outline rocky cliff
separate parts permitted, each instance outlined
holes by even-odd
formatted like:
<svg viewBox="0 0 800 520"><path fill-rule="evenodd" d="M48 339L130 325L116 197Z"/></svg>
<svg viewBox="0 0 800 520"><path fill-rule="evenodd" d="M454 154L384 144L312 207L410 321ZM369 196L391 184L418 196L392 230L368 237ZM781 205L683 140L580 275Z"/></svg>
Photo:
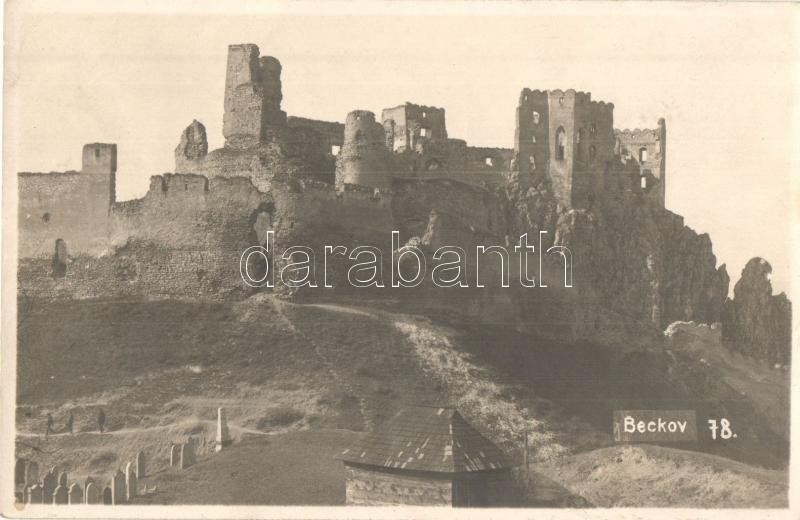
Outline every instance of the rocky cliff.
<svg viewBox="0 0 800 520"><path fill-rule="evenodd" d="M766 260L756 257L747 262L739 280L734 287L734 297L725 302L723 317L723 333L724 343L728 348L780 365L789 364L791 351L791 304L784 293L773 295L769 275L772 271L772 267Z"/></svg>
<svg viewBox="0 0 800 520"><path fill-rule="evenodd" d="M571 298L575 333L577 337L604 336L610 327L623 328L636 324L662 330L672 321L693 320L708 323L720 321L729 281L725 266L717 266L708 234L698 234L684 224L682 218L633 193L612 197L599 197L590 209L565 209L555 203L546 182L515 173L511 175L506 194L508 200L509 234L516 235L527 232L534 236L541 231L547 231L551 242L543 244L567 246L572 253L574 285Z"/></svg>

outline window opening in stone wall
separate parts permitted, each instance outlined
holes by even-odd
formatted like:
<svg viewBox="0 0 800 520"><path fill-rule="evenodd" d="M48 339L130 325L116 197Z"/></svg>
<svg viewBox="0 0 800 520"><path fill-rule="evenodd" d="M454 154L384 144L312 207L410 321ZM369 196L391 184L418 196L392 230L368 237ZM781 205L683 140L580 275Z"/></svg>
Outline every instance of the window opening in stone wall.
<svg viewBox="0 0 800 520"><path fill-rule="evenodd" d="M641 189L646 189L647 187L647 180L646 176L641 176L640 181L640 185Z"/></svg>
<svg viewBox="0 0 800 520"><path fill-rule="evenodd" d="M95 148L94 150L94 154L96 159L100 157L100 150L99 148Z"/></svg>
<svg viewBox="0 0 800 520"><path fill-rule="evenodd" d="M536 136L532 136L532 143L536 144L534 143L538 142L536 140Z"/></svg>
<svg viewBox="0 0 800 520"><path fill-rule="evenodd" d="M440 168L441 164L438 160L434 159L430 159L426 164L426 170L430 171L437 170Z"/></svg>
<svg viewBox="0 0 800 520"><path fill-rule="evenodd" d="M532 115L534 124L539 124L540 120L540 115L537 111L533 111Z"/></svg>
<svg viewBox="0 0 800 520"><path fill-rule="evenodd" d="M648 157L647 149L643 147L639 149L639 161L643 163L647 161Z"/></svg>
<svg viewBox="0 0 800 520"><path fill-rule="evenodd" d="M556 160L564 160L565 156L566 135L563 127L558 127L556 134Z"/></svg>
<svg viewBox="0 0 800 520"><path fill-rule="evenodd" d="M331 148L331 154L335 156L339 154L340 150L341 147L338 145L332 145Z"/></svg>
<svg viewBox="0 0 800 520"><path fill-rule="evenodd" d="M52 276L55 278L62 278L66 276L67 268L68 255L66 242L60 238L55 241L55 248L52 263Z"/></svg>
<svg viewBox="0 0 800 520"><path fill-rule="evenodd" d="M484 161L485 165L490 166L494 166L494 160L492 157L488 156L484 158Z"/></svg>
<svg viewBox="0 0 800 520"><path fill-rule="evenodd" d="M532 154L528 159L529 159L529 163L530 165L531 171L535 171L536 169L536 165L535 158Z"/></svg>
<svg viewBox="0 0 800 520"><path fill-rule="evenodd" d="M589 160L592 161L595 159L596 155L596 147L593 145L591 145L589 151Z"/></svg>
<svg viewBox="0 0 800 520"><path fill-rule="evenodd" d="M424 128L424 127L420 129L420 136L422 137L426 137L428 136L428 132L427 128Z"/></svg>
<svg viewBox="0 0 800 520"><path fill-rule="evenodd" d="M596 127L595 123L592 123L590 126L590 132L591 134L595 134L596 132Z"/></svg>
<svg viewBox="0 0 800 520"><path fill-rule="evenodd" d="M583 160L583 148L582 144L584 133L584 129L582 128L578 130L576 138L577 142L576 157L579 160Z"/></svg>
<svg viewBox="0 0 800 520"><path fill-rule="evenodd" d="M559 104L562 105L564 104L564 96L561 96L559 99Z"/></svg>

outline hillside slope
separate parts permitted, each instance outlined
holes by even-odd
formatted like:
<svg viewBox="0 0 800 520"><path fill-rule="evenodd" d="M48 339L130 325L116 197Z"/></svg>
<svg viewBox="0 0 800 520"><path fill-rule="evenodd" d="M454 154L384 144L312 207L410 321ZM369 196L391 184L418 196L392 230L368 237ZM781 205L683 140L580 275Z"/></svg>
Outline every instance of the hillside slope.
<svg viewBox="0 0 800 520"><path fill-rule="evenodd" d="M769 371L757 371L731 358L723 379L714 357L701 361L694 350L608 350L592 344L562 344L509 330L442 322L395 311L390 304L359 300L298 305L260 294L240 302L161 300L81 300L67 304L37 301L21 301L17 422L17 454L37 460L42 468L57 465L76 479L90 475L105 480L139 449L145 449L154 472L167 468L169 444L192 436L200 440L200 457L211 451L216 407L225 407L235 441L247 435L278 435L305 430L362 432L377 426L406 404L454 403L469 421L521 463L522 438L528 430L536 463L569 466L572 459L612 445L610 418L614 408L690 408L702 413L729 414L741 435L736 442L714 443L703 440L692 448L783 469L789 443L760 410L773 418L786 403L775 395L789 380L771 379ZM73 412L77 434L43 437L46 413L52 413L58 428ZM95 420L100 408L105 411L112 434L97 434ZM575 483L567 476L551 475L570 494ZM668 467L669 460L655 459L647 463Z"/></svg>

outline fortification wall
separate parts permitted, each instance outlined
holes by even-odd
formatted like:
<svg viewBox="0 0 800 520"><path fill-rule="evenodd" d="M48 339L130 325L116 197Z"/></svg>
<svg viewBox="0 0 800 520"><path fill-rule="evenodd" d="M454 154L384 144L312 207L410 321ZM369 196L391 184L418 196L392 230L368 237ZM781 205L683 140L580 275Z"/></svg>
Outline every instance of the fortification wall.
<svg viewBox="0 0 800 520"><path fill-rule="evenodd" d="M311 179L333 184L336 158L331 152L330 137L322 134L310 126L289 127L268 132L265 139L248 148L224 147L194 158L183 160L183 148L180 144L176 152L176 173L193 173L211 178L220 177L248 177L261 192L270 191L273 179L283 180L294 178Z"/></svg>
<svg viewBox="0 0 800 520"><path fill-rule="evenodd" d="M289 116L287 123L290 128L296 128L309 129L314 131L321 135L325 141L331 155L336 155L334 147L338 147L340 149L343 144L345 125L341 123L316 120L301 117Z"/></svg>
<svg viewBox="0 0 800 520"><path fill-rule="evenodd" d="M19 254L20 258L35 257L53 258L56 240L61 239L66 243L68 253L101 254L106 251L109 221L109 211L115 197L116 145L95 143L84 146L81 172L41 173L20 173L18 177L19 202L18 211L19 241Z"/></svg>

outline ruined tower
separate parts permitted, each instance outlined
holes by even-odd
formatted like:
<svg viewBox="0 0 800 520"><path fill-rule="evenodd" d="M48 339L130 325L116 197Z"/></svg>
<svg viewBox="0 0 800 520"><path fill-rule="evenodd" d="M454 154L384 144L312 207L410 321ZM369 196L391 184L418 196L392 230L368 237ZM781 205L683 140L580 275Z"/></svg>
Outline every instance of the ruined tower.
<svg viewBox="0 0 800 520"><path fill-rule="evenodd" d="M376 122L374 113L367 111L357 110L349 113L346 119L343 145L337 157L336 166L336 185L340 188L345 184L354 184L384 189L389 187L389 176L387 168L387 159L388 151L385 144L385 138L383 126Z"/></svg>
<svg viewBox="0 0 800 520"><path fill-rule="evenodd" d="M664 118L659 118L656 129L615 130L618 154L623 162L630 165L638 175L631 180L631 188L663 207L665 206L665 191L666 171L665 167L666 151L666 124Z"/></svg>
<svg viewBox="0 0 800 520"><path fill-rule="evenodd" d="M602 188L602 177L614 155L613 104L609 103L592 101L590 93L557 90L547 91L524 89L521 93L516 115L515 153L518 172L541 178L547 178L558 202L566 207L588 207Z"/></svg>
<svg viewBox="0 0 800 520"><path fill-rule="evenodd" d="M285 127L287 114L280 109L282 99L281 76L281 65L276 58L269 56L260 57L259 48L254 44L239 44L229 46L228 53L225 93L223 128L223 134L226 140L225 146L237 149L247 148L261 141L269 130Z"/></svg>
<svg viewBox="0 0 800 520"><path fill-rule="evenodd" d="M97 194L104 194L108 198L96 197L94 202L107 211L116 200L115 186L117 165L117 149L116 144L99 143L85 144L82 151L82 174L92 177L91 183L98 187L93 190Z"/></svg>
<svg viewBox="0 0 800 520"><path fill-rule="evenodd" d="M175 150L175 173L194 173L198 171L197 162L208 154L208 144L206 130L203 124L194 119L191 124L185 128L181 135L180 141Z"/></svg>

